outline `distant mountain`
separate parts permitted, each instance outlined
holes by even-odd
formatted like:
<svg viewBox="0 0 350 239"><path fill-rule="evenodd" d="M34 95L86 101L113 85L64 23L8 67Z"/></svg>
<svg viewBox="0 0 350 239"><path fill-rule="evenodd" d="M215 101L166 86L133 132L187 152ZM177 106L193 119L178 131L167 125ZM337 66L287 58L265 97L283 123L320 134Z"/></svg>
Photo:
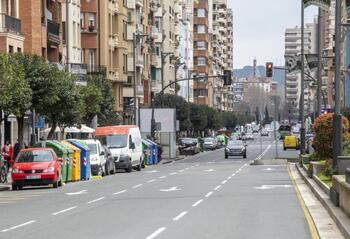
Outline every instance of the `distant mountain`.
<svg viewBox="0 0 350 239"><path fill-rule="evenodd" d="M233 71L233 75L238 78L253 76L253 67L251 66L246 66L241 69L236 69ZM283 87L284 89L285 81L285 72L282 70L274 70L274 74L273 79L278 82L278 87L281 88ZM257 76L265 76L266 72L266 70L265 66L257 66Z"/></svg>

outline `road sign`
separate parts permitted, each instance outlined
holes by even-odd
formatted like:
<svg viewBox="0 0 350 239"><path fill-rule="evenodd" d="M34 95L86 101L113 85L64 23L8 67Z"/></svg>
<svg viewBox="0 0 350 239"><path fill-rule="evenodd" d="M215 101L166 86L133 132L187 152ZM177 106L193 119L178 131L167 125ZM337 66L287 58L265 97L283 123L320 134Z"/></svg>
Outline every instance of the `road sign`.
<svg viewBox="0 0 350 239"><path fill-rule="evenodd" d="M39 117L38 122L37 120L36 128L40 129L44 129L45 127L45 118L43 117Z"/></svg>

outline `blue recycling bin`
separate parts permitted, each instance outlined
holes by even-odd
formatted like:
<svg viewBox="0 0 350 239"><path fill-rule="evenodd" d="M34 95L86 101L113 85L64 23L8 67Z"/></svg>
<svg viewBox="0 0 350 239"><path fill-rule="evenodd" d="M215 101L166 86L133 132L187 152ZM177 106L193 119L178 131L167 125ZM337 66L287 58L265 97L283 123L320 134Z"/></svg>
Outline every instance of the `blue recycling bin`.
<svg viewBox="0 0 350 239"><path fill-rule="evenodd" d="M81 174L81 180L89 180L90 178L91 171L90 160L90 150L87 144L84 142L80 140L74 140L70 139L72 140L68 140L69 143L80 149L81 153L80 158L81 164L80 162Z"/></svg>
<svg viewBox="0 0 350 239"><path fill-rule="evenodd" d="M158 162L158 147L157 143L154 142L148 139L147 140L151 145L151 151L150 160L152 164L157 164Z"/></svg>
<svg viewBox="0 0 350 239"><path fill-rule="evenodd" d="M151 157L152 148L152 144L151 143L144 139L142 139L143 146L143 150L144 162L147 166L148 165L152 164Z"/></svg>

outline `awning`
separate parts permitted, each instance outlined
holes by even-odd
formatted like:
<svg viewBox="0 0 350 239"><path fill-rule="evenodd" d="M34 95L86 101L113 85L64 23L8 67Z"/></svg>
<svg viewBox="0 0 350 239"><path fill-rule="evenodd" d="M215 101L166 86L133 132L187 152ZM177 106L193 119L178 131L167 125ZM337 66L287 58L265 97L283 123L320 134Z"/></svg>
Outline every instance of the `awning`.
<svg viewBox="0 0 350 239"><path fill-rule="evenodd" d="M57 133L61 132L59 127L57 126L55 130L55 133ZM51 128L48 128L44 130L45 133L49 133L51 130Z"/></svg>
<svg viewBox="0 0 350 239"><path fill-rule="evenodd" d="M64 131L64 132L69 133L80 133L81 131L76 127L66 127Z"/></svg>
<svg viewBox="0 0 350 239"><path fill-rule="evenodd" d="M82 123L80 130L81 133L94 133L95 131L95 129L89 127L83 124Z"/></svg>

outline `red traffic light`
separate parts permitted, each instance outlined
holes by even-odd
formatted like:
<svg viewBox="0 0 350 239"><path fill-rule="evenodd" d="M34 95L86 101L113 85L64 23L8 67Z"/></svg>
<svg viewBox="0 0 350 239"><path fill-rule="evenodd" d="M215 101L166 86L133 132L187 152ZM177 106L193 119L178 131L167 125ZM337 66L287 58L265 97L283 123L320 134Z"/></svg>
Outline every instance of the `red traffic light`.
<svg viewBox="0 0 350 239"><path fill-rule="evenodd" d="M266 77L273 77L273 63L271 62L267 62L266 65Z"/></svg>

